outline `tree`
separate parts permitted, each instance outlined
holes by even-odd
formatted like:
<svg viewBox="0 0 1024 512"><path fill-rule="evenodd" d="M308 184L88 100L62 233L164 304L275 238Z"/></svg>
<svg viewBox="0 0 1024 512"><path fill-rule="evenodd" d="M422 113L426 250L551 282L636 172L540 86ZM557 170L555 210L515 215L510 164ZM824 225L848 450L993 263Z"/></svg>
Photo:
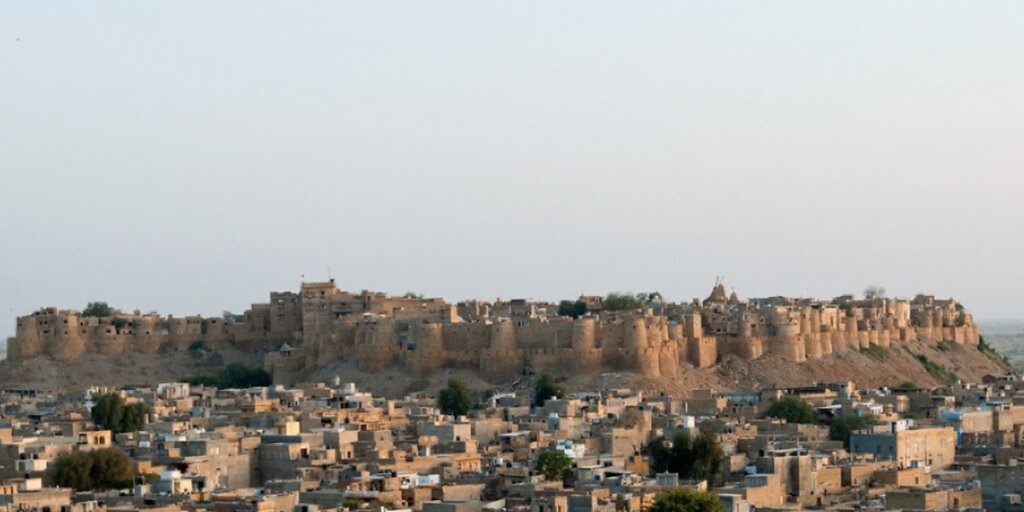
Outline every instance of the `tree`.
<svg viewBox="0 0 1024 512"><path fill-rule="evenodd" d="M131 486L133 482L132 461L123 451L113 448L106 448L85 452L76 452L60 456L53 463L48 471L48 477L55 485L74 488L79 491L98 489L126 488Z"/></svg>
<svg viewBox="0 0 1024 512"><path fill-rule="evenodd" d="M85 308L81 313L81 316L88 317L88 316L95 317L106 317L113 316L117 311L105 302L89 302Z"/></svg>
<svg viewBox="0 0 1024 512"><path fill-rule="evenodd" d="M574 318L578 318L586 313L586 304L581 300L572 301L570 300L563 300L559 302L558 315L563 316L568 316Z"/></svg>
<svg viewBox="0 0 1024 512"><path fill-rule="evenodd" d="M438 403L441 410L444 414L456 416L466 415L471 408L473 403L473 398L466 383L463 379L456 377L450 377L446 387L440 393Z"/></svg>
<svg viewBox="0 0 1024 512"><path fill-rule="evenodd" d="M89 413L93 422L115 433L134 432L142 429L150 412L149 406L141 402L126 404L118 394L114 393L101 395Z"/></svg>
<svg viewBox="0 0 1024 512"><path fill-rule="evenodd" d="M693 442L691 450L692 450L693 464L691 474L691 478L695 478L708 480L711 485L714 485L724 459L724 454L715 436L711 432L703 431Z"/></svg>
<svg viewBox="0 0 1024 512"><path fill-rule="evenodd" d="M543 452L538 458L536 466L537 471L544 476L547 481L554 481L563 478L566 473L571 469L572 463L571 459L563 452L558 450Z"/></svg>
<svg viewBox="0 0 1024 512"><path fill-rule="evenodd" d="M661 494L656 498L649 512L726 512L726 508L716 494L709 492L698 491L687 488L676 488Z"/></svg>
<svg viewBox="0 0 1024 512"><path fill-rule="evenodd" d="M851 302L843 302L839 304L839 309L843 311L846 317L850 318L854 318L856 316L854 308Z"/></svg>
<svg viewBox="0 0 1024 512"><path fill-rule="evenodd" d="M920 389L917 383L911 380L907 380L897 385L895 389L911 391Z"/></svg>
<svg viewBox="0 0 1024 512"><path fill-rule="evenodd" d="M665 437L659 437L648 444L647 451L652 469L656 472L673 472L686 479L706 479L713 485L721 468L724 458L724 453L714 435L710 432L700 432L695 439L689 430L683 430L674 435L670 443Z"/></svg>
<svg viewBox="0 0 1024 512"><path fill-rule="evenodd" d="M607 295L602 302L602 307L604 310L615 311L623 310L638 309L642 307L641 301L635 296L628 293L614 293L614 292Z"/></svg>
<svg viewBox="0 0 1024 512"><path fill-rule="evenodd" d="M194 386L214 387L218 387L218 378L213 375L197 375L184 380L188 383Z"/></svg>
<svg viewBox="0 0 1024 512"><path fill-rule="evenodd" d="M533 405L537 407L543 406L545 401L552 398L562 398L564 395L564 389L556 383L554 377L545 373L540 376L534 390Z"/></svg>
<svg viewBox="0 0 1024 512"><path fill-rule="evenodd" d="M249 366L241 363L231 363L215 375L196 375L183 380L193 385L211 386L223 389L236 389L254 387L268 386L272 384L272 377L266 370Z"/></svg>
<svg viewBox="0 0 1024 512"><path fill-rule="evenodd" d="M886 295L886 291L884 287L881 287L872 285L867 287L864 291L864 297L869 300L879 298L884 298Z"/></svg>
<svg viewBox="0 0 1024 512"><path fill-rule="evenodd" d="M88 452L75 452L63 455L57 458L48 469L48 477L56 486L68 487L81 491L92 489L93 485L91 476L92 466L92 460Z"/></svg>
<svg viewBox="0 0 1024 512"><path fill-rule="evenodd" d="M122 432L136 432L144 429L147 418L150 412L150 408L144 403L140 402L125 405L117 431Z"/></svg>
<svg viewBox="0 0 1024 512"><path fill-rule="evenodd" d="M121 450L113 448L104 448L106 449L93 450L89 452L92 462L91 474L93 486L103 489L112 488L124 488L131 487L133 483L133 466L131 458Z"/></svg>
<svg viewBox="0 0 1024 512"><path fill-rule="evenodd" d="M830 427L829 434L829 439L837 441L842 441L845 448L849 450L850 444L851 433L870 427L876 423L874 416L870 415L860 416L846 416L835 419Z"/></svg>
<svg viewBox="0 0 1024 512"><path fill-rule="evenodd" d="M90 411L90 416L93 422L103 427L113 430L116 425L119 425L124 405L123 401L119 395L115 393L109 393L100 396Z"/></svg>
<svg viewBox="0 0 1024 512"><path fill-rule="evenodd" d="M228 365L218 374L218 387L223 388L244 388L262 386L268 386L272 383L272 379L269 373L265 370L253 367L240 363L233 363Z"/></svg>
<svg viewBox="0 0 1024 512"><path fill-rule="evenodd" d="M790 423L817 424L819 419L819 415L813 405L799 397L794 395L786 395L773 402L767 411L765 416L783 419Z"/></svg>

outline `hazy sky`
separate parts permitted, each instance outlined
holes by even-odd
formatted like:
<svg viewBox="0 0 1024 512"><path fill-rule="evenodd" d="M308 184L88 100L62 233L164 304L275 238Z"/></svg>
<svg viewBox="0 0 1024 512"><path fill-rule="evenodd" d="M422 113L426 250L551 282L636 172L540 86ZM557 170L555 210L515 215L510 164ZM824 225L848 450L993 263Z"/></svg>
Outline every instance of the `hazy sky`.
<svg viewBox="0 0 1024 512"><path fill-rule="evenodd" d="M6 2L0 8L0 335L14 335L13 318L45 304L80 309L89 300L180 315L242 310L274 290L296 290L301 276L323 280L329 267L343 288L462 297L557 299L590 292L658 290L673 301L706 295L718 274L743 297L779 294L828 297L877 284L902 297L923 291L960 298L981 318L1023 317L1024 303L1024 2L621 2L280 2Z"/></svg>

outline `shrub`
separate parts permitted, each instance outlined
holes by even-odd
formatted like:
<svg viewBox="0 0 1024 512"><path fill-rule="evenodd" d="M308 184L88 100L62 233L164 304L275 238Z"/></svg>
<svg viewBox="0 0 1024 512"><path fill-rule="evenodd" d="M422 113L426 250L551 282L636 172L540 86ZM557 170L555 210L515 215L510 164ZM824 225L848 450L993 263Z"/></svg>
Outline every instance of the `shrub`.
<svg viewBox="0 0 1024 512"><path fill-rule="evenodd" d="M861 353L873 358L880 360L884 360L888 357L889 350L884 347L877 345L872 344L868 347L859 349Z"/></svg>
<svg viewBox="0 0 1024 512"><path fill-rule="evenodd" d="M915 356L932 377L946 384L953 384L959 380L958 376L941 365L929 359L923 355L919 354Z"/></svg>
<svg viewBox="0 0 1024 512"><path fill-rule="evenodd" d="M1013 365L1007 357L1001 354L992 346L986 343L984 337L979 335L979 342L977 346L977 349L987 356L991 360L995 362L1005 369L1013 370Z"/></svg>
<svg viewBox="0 0 1024 512"><path fill-rule="evenodd" d="M205 351L209 350L207 344L203 341L196 341L191 343L187 350L190 352L194 352Z"/></svg>

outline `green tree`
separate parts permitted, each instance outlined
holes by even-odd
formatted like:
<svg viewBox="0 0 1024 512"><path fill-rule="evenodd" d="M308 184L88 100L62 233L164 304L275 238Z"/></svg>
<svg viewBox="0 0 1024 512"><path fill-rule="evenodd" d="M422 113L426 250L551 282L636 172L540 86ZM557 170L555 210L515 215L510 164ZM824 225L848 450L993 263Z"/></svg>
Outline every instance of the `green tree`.
<svg viewBox="0 0 1024 512"><path fill-rule="evenodd" d="M870 427L876 423L874 416L870 415L860 416L853 415L835 419L830 427L829 434L829 439L837 441L842 441L845 448L849 450L850 444L851 433Z"/></svg>
<svg viewBox="0 0 1024 512"><path fill-rule="evenodd" d="M105 302L89 302L85 308L81 313L81 316L102 317L106 317L113 316L117 311Z"/></svg>
<svg viewBox="0 0 1024 512"><path fill-rule="evenodd" d="M89 490L93 487L91 475L92 469L92 459L87 452L74 452L57 457L48 468L47 475L51 482L57 486L73 488L80 491Z"/></svg>
<svg viewBox="0 0 1024 512"><path fill-rule="evenodd" d="M852 303L848 302L843 302L839 304L839 309L842 310L847 318L854 318L856 315Z"/></svg>
<svg viewBox="0 0 1024 512"><path fill-rule="evenodd" d="M910 391L920 389L917 383L911 380L907 380L897 385L895 389L906 390Z"/></svg>
<svg viewBox="0 0 1024 512"><path fill-rule="evenodd" d="M766 416L783 419L790 423L816 424L819 420L819 415L813 405L797 396L791 395L784 395L779 399L774 401L766 412Z"/></svg>
<svg viewBox="0 0 1024 512"><path fill-rule="evenodd" d="M673 472L686 479L706 479L713 485L724 461L724 453L714 435L710 432L701 432L695 437L687 430L682 430L674 435L670 442L664 437L657 438L648 444L647 451L652 469L656 472Z"/></svg>
<svg viewBox="0 0 1024 512"><path fill-rule="evenodd" d="M718 496L713 493L693 490L688 488L676 488L661 494L656 498L649 512L727 512Z"/></svg>
<svg viewBox="0 0 1024 512"><path fill-rule="evenodd" d="M572 461L564 452L557 450L543 452L538 458L536 466L537 471L544 476L546 480L551 481L562 479L572 466Z"/></svg>
<svg viewBox="0 0 1024 512"><path fill-rule="evenodd" d="M215 375L196 375L183 380L193 385L212 386L224 389L236 389L272 385L272 376L265 370L260 368L252 367L242 363L231 363Z"/></svg>
<svg viewBox="0 0 1024 512"><path fill-rule="evenodd" d="M117 393L109 393L100 396L90 412L93 422L115 433L132 432L140 430L144 427L147 417L151 411L149 406L141 402L126 404Z"/></svg>
<svg viewBox="0 0 1024 512"><path fill-rule="evenodd" d="M614 292L607 295L602 302L602 307L604 310L615 311L623 310L638 309L642 307L641 301L634 295L627 293L614 293Z"/></svg>
<svg viewBox="0 0 1024 512"><path fill-rule="evenodd" d="M90 451L89 454L92 459L91 475L93 486L102 489L116 489L132 487L133 482L133 469L132 460L122 451L113 447Z"/></svg>
<svg viewBox="0 0 1024 512"><path fill-rule="evenodd" d="M564 389L557 384L553 376L545 373L540 376L534 390L533 405L537 407L543 406L545 401L552 398L562 398L564 395Z"/></svg>
<svg viewBox="0 0 1024 512"><path fill-rule="evenodd" d="M113 393L107 393L99 397L90 412L91 419L96 424L112 431L117 429L120 424L124 411L124 402L120 395Z"/></svg>
<svg viewBox="0 0 1024 512"><path fill-rule="evenodd" d="M241 363L230 363L218 375L218 387L223 388L244 388L262 386L269 386L272 382L272 378L266 370L249 366Z"/></svg>
<svg viewBox="0 0 1024 512"><path fill-rule="evenodd" d="M872 285L867 287L864 291L864 297L869 300L879 298L884 298L886 295L886 288Z"/></svg>
<svg viewBox="0 0 1024 512"><path fill-rule="evenodd" d="M125 406L118 429L119 432L136 432L144 429L148 415L151 412L149 406L141 402L136 402Z"/></svg>
<svg viewBox="0 0 1024 512"><path fill-rule="evenodd" d="M197 375L184 380L190 384L195 386L218 387L218 378L213 375Z"/></svg>
<svg viewBox="0 0 1024 512"><path fill-rule="evenodd" d="M132 460L122 451L114 448L106 448L85 452L76 452L60 456L53 463L48 471L48 478L56 485L64 487L70 487L80 491L113 489L130 487L133 482Z"/></svg>
<svg viewBox="0 0 1024 512"><path fill-rule="evenodd" d="M446 388L442 389L439 396L438 403L442 412L449 415L457 416L466 415L473 405L473 398L466 383L463 379L456 377L451 377L448 381Z"/></svg>
<svg viewBox="0 0 1024 512"><path fill-rule="evenodd" d="M559 302L558 315L563 316L568 316L574 318L578 318L586 313L586 304L581 300L572 301L570 300L563 300Z"/></svg>

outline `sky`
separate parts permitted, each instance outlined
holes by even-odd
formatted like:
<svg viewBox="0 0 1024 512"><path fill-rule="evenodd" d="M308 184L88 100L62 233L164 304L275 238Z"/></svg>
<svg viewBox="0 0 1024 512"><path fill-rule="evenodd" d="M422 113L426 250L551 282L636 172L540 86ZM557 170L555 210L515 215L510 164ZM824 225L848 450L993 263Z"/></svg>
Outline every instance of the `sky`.
<svg viewBox="0 0 1024 512"><path fill-rule="evenodd" d="M297 290L300 280L336 279L340 287L447 297L558 299L614 291L659 291L671 301L706 296L718 275L742 297L779 295L829 297L883 285L893 297L927 293L958 298L981 319L1024 318L1024 205L1024 3L1018 2L376 2L9 2L0 3L0 337L14 335L14 318L44 306L80 309L89 301L178 315L239 312L276 290Z"/></svg>

